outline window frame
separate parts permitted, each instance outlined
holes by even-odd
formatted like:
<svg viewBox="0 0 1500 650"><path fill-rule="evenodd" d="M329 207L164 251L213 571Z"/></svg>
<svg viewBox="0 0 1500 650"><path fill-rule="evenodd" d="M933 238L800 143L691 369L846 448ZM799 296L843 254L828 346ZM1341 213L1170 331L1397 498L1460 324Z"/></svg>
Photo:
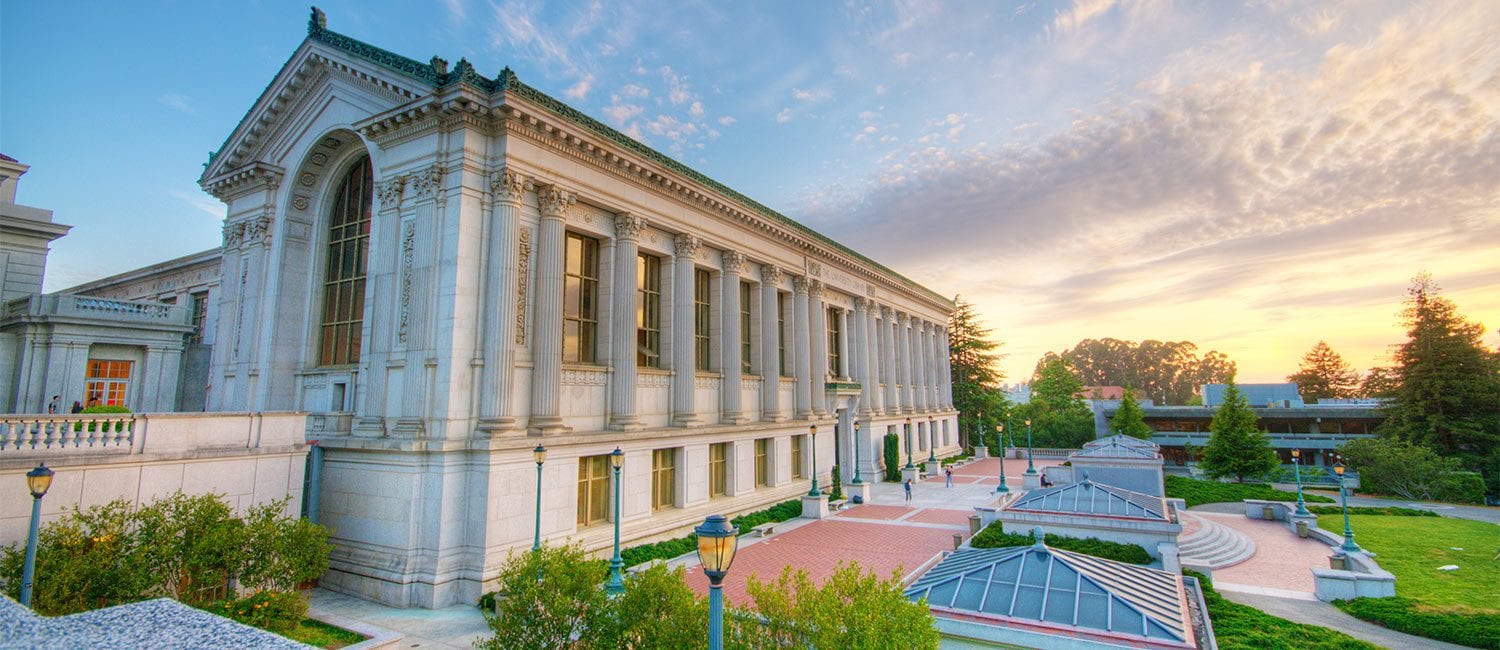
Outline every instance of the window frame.
<svg viewBox="0 0 1500 650"><path fill-rule="evenodd" d="M722 443L711 443L709 450L709 498L716 498L728 496L728 482L730 451L730 443L724 442Z"/></svg>
<svg viewBox="0 0 1500 650"><path fill-rule="evenodd" d="M652 508L653 512L663 509L677 507L676 498L676 470L677 452L676 448L652 450Z"/></svg>
<svg viewBox="0 0 1500 650"><path fill-rule="evenodd" d="M362 329L368 276L369 238L373 223L373 168L370 156L363 153L341 175L332 205L325 216L327 238L323 250L322 302L318 328L317 367L354 366L360 361L362 349Z"/></svg>
<svg viewBox="0 0 1500 650"><path fill-rule="evenodd" d="M828 348L827 354L828 372L831 376L840 377L845 376L841 370L842 364L842 356L840 349L843 336L842 313L841 308L829 306L827 310L826 336Z"/></svg>
<svg viewBox="0 0 1500 650"><path fill-rule="evenodd" d="M777 291L777 321L778 343L778 358L779 362L778 375L782 377L794 376L788 373L789 367L787 360L787 326L786 319L787 303L786 294Z"/></svg>
<svg viewBox="0 0 1500 650"><path fill-rule="evenodd" d="M753 350L752 315L751 306L753 291L751 283L742 281L739 284L739 300L740 350L741 372L748 375L753 372Z"/></svg>
<svg viewBox="0 0 1500 650"><path fill-rule="evenodd" d="M565 235L562 310L563 314L562 363L597 365L598 321L599 317L600 243L598 239L584 234L570 231ZM570 345L568 332L570 324L577 327L576 344ZM569 301L570 287L576 281L577 287L573 304ZM573 252L573 242L578 242L578 253ZM575 257L579 258L577 268L572 268Z"/></svg>
<svg viewBox="0 0 1500 650"><path fill-rule="evenodd" d="M805 479L807 473L804 468L805 462L805 450L804 435L793 435L791 438L791 449L790 458L792 474L792 479Z"/></svg>
<svg viewBox="0 0 1500 650"><path fill-rule="evenodd" d="M759 488L769 486L771 482L770 467L770 458L772 451L772 439L768 438L755 439L755 486Z"/></svg>
<svg viewBox="0 0 1500 650"><path fill-rule="evenodd" d="M583 528L604 522L609 520L610 475L611 467L608 454L578 457L578 493L576 519L578 528ZM593 517L595 505L599 506L598 517ZM603 503L595 503L596 499Z"/></svg>
<svg viewBox="0 0 1500 650"><path fill-rule="evenodd" d="M662 365L661 352L661 339L662 327L661 318L662 290L661 257L641 252L637 257L637 299L636 303L637 337L637 348L636 357L638 367L643 367L660 369Z"/></svg>
<svg viewBox="0 0 1500 650"><path fill-rule="evenodd" d="M130 392L130 384L133 372L134 361L128 360L91 358L86 361L84 395L84 404L91 405L92 400L98 399L97 405L127 405Z"/></svg>
<svg viewBox="0 0 1500 650"><path fill-rule="evenodd" d="M712 342L711 338L712 326L712 275L707 269L694 269L693 310L694 369L700 372L711 372Z"/></svg>

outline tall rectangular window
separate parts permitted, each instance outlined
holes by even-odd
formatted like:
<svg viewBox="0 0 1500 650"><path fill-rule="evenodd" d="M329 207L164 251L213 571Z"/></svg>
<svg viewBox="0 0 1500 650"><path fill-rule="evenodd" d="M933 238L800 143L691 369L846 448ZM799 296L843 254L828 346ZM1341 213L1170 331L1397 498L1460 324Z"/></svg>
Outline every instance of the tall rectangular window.
<svg viewBox="0 0 1500 650"><path fill-rule="evenodd" d="M120 360L102 360L90 359L87 363L85 394L85 402L88 406L103 405L126 405L128 385L133 362Z"/></svg>
<svg viewBox="0 0 1500 650"><path fill-rule="evenodd" d="M710 444L710 464L709 471L711 497L719 497L727 494L729 443Z"/></svg>
<svg viewBox="0 0 1500 650"><path fill-rule="evenodd" d="M206 312L208 304L208 292L196 292L191 295L191 322L193 329L188 338L188 343L202 343L204 336L204 330L206 319Z"/></svg>
<svg viewBox="0 0 1500 650"><path fill-rule="evenodd" d="M843 335L842 327L841 309L830 307L827 311L828 370L831 375L842 376L840 347Z"/></svg>
<svg viewBox="0 0 1500 650"><path fill-rule="evenodd" d="M752 287L750 283L741 282L739 286L739 307L740 345L742 372L747 374L752 371L752 350L751 315L751 307Z"/></svg>
<svg viewBox="0 0 1500 650"><path fill-rule="evenodd" d="M697 269L694 274L695 279L694 288L694 322L695 368L699 371L711 371L710 360L711 347L710 343L711 321L711 276L707 270Z"/></svg>
<svg viewBox="0 0 1500 650"><path fill-rule="evenodd" d="M785 296L778 291L777 298L777 323L779 372L780 376L790 376L786 345L787 339L786 313L787 309Z"/></svg>
<svg viewBox="0 0 1500 650"><path fill-rule="evenodd" d="M370 232L373 189L371 161L368 156L363 156L346 173L338 190L329 219L327 254L323 282L324 292L322 309L319 364L325 366L357 364L360 358L366 282L368 242Z"/></svg>
<svg viewBox="0 0 1500 650"><path fill-rule="evenodd" d="M772 440L763 438L755 440L755 483L757 487L762 487L770 484L769 466L769 455Z"/></svg>
<svg viewBox="0 0 1500 650"><path fill-rule="evenodd" d="M661 260L657 257L643 254L638 256L637 273L638 298L637 303L638 348L637 353L637 363L639 367L661 368Z"/></svg>
<svg viewBox="0 0 1500 650"><path fill-rule="evenodd" d="M577 524L581 527L587 526L606 520L609 500L609 476L610 466L608 454L579 458L577 512Z"/></svg>
<svg viewBox="0 0 1500 650"><path fill-rule="evenodd" d="M804 453L803 446L804 436L800 435L796 435L791 437L791 466L793 478L806 478L806 473L803 466L803 457Z"/></svg>
<svg viewBox="0 0 1500 650"><path fill-rule="evenodd" d="M599 277L598 240L568 232L565 247L565 269L563 307L563 361L574 363L596 363L595 343L597 338L598 312L597 298Z"/></svg>
<svg viewBox="0 0 1500 650"><path fill-rule="evenodd" d="M675 507L675 469L676 449L661 449L653 451L652 494L653 510Z"/></svg>

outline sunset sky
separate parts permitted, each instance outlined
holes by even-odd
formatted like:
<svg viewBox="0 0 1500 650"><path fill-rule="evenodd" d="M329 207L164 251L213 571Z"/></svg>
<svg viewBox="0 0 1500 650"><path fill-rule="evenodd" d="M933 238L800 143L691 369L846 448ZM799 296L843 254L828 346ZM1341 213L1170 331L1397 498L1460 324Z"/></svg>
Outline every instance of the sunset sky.
<svg viewBox="0 0 1500 650"><path fill-rule="evenodd" d="M1235 359L1242 381L1280 381L1321 338L1363 371L1403 337L1397 315L1409 277L1425 269L1467 315L1489 326L1488 345L1500 341L1500 2L1191 2L1088 0L1071 3L907 2L533 2L460 0L432 3L322 1L331 29L419 60L466 57L490 77L508 64L525 81L940 292L974 302L1008 354L1004 367L1012 380L1025 380L1039 356L1091 337L1186 339ZM34 167L21 183L19 202L49 209L75 230L53 245L45 288L50 291L218 245L223 207L195 185L208 152L217 148L305 35L305 3L0 3L0 151Z"/></svg>

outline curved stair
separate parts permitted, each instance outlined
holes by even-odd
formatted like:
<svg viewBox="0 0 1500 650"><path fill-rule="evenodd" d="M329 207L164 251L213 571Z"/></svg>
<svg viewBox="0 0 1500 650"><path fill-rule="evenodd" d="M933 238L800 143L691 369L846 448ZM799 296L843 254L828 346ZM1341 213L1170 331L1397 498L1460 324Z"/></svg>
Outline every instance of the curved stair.
<svg viewBox="0 0 1500 650"><path fill-rule="evenodd" d="M1183 518L1191 517L1197 520L1197 529L1189 536L1180 537L1178 541L1179 561L1184 565L1204 567L1211 569L1219 569L1235 565L1248 559L1255 554L1256 548L1254 542L1242 533L1228 526L1219 523L1208 517L1203 517L1187 512L1179 511L1179 516Z"/></svg>

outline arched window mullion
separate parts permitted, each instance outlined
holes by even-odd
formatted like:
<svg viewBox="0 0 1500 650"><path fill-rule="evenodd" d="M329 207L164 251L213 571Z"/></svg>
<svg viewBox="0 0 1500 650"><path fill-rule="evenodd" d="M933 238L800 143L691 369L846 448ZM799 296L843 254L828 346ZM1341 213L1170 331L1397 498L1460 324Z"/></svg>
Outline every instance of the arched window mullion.
<svg viewBox="0 0 1500 650"><path fill-rule="evenodd" d="M372 172L369 156L362 156L342 178L328 217L329 233L324 278L324 301L320 326L319 366L355 365L360 359L366 271L368 262L368 240L371 222L372 200Z"/></svg>

